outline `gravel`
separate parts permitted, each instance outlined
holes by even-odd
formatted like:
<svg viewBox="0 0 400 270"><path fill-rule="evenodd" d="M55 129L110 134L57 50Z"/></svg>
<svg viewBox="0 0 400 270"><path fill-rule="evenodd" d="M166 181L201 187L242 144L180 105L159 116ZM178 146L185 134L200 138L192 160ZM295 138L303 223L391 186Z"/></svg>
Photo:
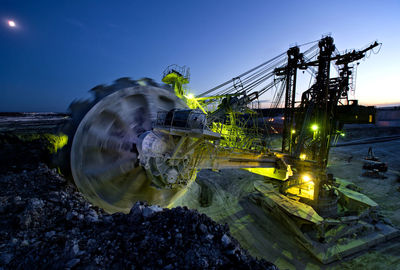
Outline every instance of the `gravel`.
<svg viewBox="0 0 400 270"><path fill-rule="evenodd" d="M274 265L262 259L258 260L250 256L230 234L228 226L218 224L205 215L183 207L163 209L158 206L150 206L143 202L137 202L128 214L117 213L110 215L87 202L74 186L44 164L40 164L36 169L27 170L17 173L11 172L0 175L0 269L138 269L277 269Z"/></svg>

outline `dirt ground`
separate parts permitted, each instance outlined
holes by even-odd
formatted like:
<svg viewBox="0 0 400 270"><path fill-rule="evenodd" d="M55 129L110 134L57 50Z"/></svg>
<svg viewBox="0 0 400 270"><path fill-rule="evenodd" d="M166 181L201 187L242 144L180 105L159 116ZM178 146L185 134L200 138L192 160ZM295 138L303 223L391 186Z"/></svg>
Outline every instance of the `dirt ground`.
<svg viewBox="0 0 400 270"><path fill-rule="evenodd" d="M232 233L241 244L245 248L254 256L263 258L274 263L281 269L400 269L400 239L396 238L354 255L344 258L340 258L335 262L324 266L296 241L290 231L281 225L269 214L257 207L248 199L248 195L254 190L253 185L254 181L263 180L262 176L255 175L243 170L228 170L217 172L205 170L199 173L196 182L187 190L186 194L176 201L174 205L184 205L206 214L219 223L228 223ZM328 169L335 177L352 182L361 188L362 192L378 203L382 214L392 221L393 225L400 228L400 194L397 190L400 186L400 140L394 141L338 147L332 149ZM373 147L374 153L383 161L388 163L389 171L385 174L387 179L377 179L362 177L362 159L366 156L369 147ZM353 134L349 139L364 137L360 134ZM209 199L209 205L204 204L204 198ZM385 134L376 134L377 137ZM368 133L368 138L372 135Z"/></svg>

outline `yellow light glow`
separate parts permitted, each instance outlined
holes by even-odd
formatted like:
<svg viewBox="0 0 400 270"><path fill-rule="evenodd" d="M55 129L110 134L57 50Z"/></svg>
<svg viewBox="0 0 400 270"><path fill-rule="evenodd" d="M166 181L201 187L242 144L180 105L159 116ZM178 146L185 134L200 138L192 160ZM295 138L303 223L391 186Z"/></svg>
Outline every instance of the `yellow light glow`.
<svg viewBox="0 0 400 270"><path fill-rule="evenodd" d="M13 27L12 28L16 27L16 23L14 21L10 20L8 20L8 23L9 27Z"/></svg>
<svg viewBox="0 0 400 270"><path fill-rule="evenodd" d="M279 180L284 180L288 179L288 177L293 175L293 171L291 169L289 164L287 170L278 170L275 168L245 168L242 170L246 170L252 173L268 177L273 178Z"/></svg>
<svg viewBox="0 0 400 270"><path fill-rule="evenodd" d="M302 176L303 183L304 182L310 182L311 181L311 177L308 175L306 174Z"/></svg>
<svg viewBox="0 0 400 270"><path fill-rule="evenodd" d="M68 136L62 133L56 135L54 134L45 134L45 136L49 141L51 144L51 146L49 146L49 149L51 153L55 153L59 150L63 148L68 142Z"/></svg>
<svg viewBox="0 0 400 270"><path fill-rule="evenodd" d="M307 174L304 174L300 176L300 178L301 182L296 185L291 187L286 190L287 193L300 197L305 198L312 200L314 199L314 194L315 184L312 180L311 176Z"/></svg>
<svg viewBox="0 0 400 270"><path fill-rule="evenodd" d="M312 128L313 131L317 131L318 130L318 126L315 124L313 124L311 128Z"/></svg>
<svg viewBox="0 0 400 270"><path fill-rule="evenodd" d="M292 129L291 132L293 134L297 133L296 132L296 130Z"/></svg>
<svg viewBox="0 0 400 270"><path fill-rule="evenodd" d="M191 93L190 92L187 96L188 99L194 99L194 95Z"/></svg>
<svg viewBox="0 0 400 270"><path fill-rule="evenodd" d="M304 154L300 154L299 158L301 158L299 159L304 161L306 158L306 154L302 153Z"/></svg>

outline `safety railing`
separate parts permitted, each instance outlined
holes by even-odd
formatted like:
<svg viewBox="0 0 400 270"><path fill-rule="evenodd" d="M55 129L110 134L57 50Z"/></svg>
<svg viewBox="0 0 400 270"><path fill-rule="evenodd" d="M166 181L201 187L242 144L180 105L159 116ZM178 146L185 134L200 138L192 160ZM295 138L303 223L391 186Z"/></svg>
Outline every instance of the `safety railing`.
<svg viewBox="0 0 400 270"><path fill-rule="evenodd" d="M188 67L184 66L182 66L182 67L175 64L169 66L164 70L163 74L163 78L167 76L167 75L171 73L175 73L181 76L187 80L188 82L190 79L190 70Z"/></svg>

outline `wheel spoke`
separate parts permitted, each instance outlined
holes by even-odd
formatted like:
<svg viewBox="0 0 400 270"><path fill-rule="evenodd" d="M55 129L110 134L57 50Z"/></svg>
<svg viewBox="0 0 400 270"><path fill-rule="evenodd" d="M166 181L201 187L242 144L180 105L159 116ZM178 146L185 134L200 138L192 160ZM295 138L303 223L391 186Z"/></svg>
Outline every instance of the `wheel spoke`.
<svg viewBox="0 0 400 270"><path fill-rule="evenodd" d="M119 160L105 166L101 166L103 164L99 164L100 166L85 169L84 172L85 176L92 180L92 182L101 182L101 183L105 182L114 181L119 176L124 174L134 169L136 161L137 161L136 156L135 158L131 158Z"/></svg>
<svg viewBox="0 0 400 270"><path fill-rule="evenodd" d="M91 128L87 133L87 142L84 147L92 148L96 148L100 150L102 149L111 150L120 153L129 153L136 152L135 146L137 141L137 137L128 137L126 136L122 138L112 135L105 134L104 131L100 130L96 128Z"/></svg>

